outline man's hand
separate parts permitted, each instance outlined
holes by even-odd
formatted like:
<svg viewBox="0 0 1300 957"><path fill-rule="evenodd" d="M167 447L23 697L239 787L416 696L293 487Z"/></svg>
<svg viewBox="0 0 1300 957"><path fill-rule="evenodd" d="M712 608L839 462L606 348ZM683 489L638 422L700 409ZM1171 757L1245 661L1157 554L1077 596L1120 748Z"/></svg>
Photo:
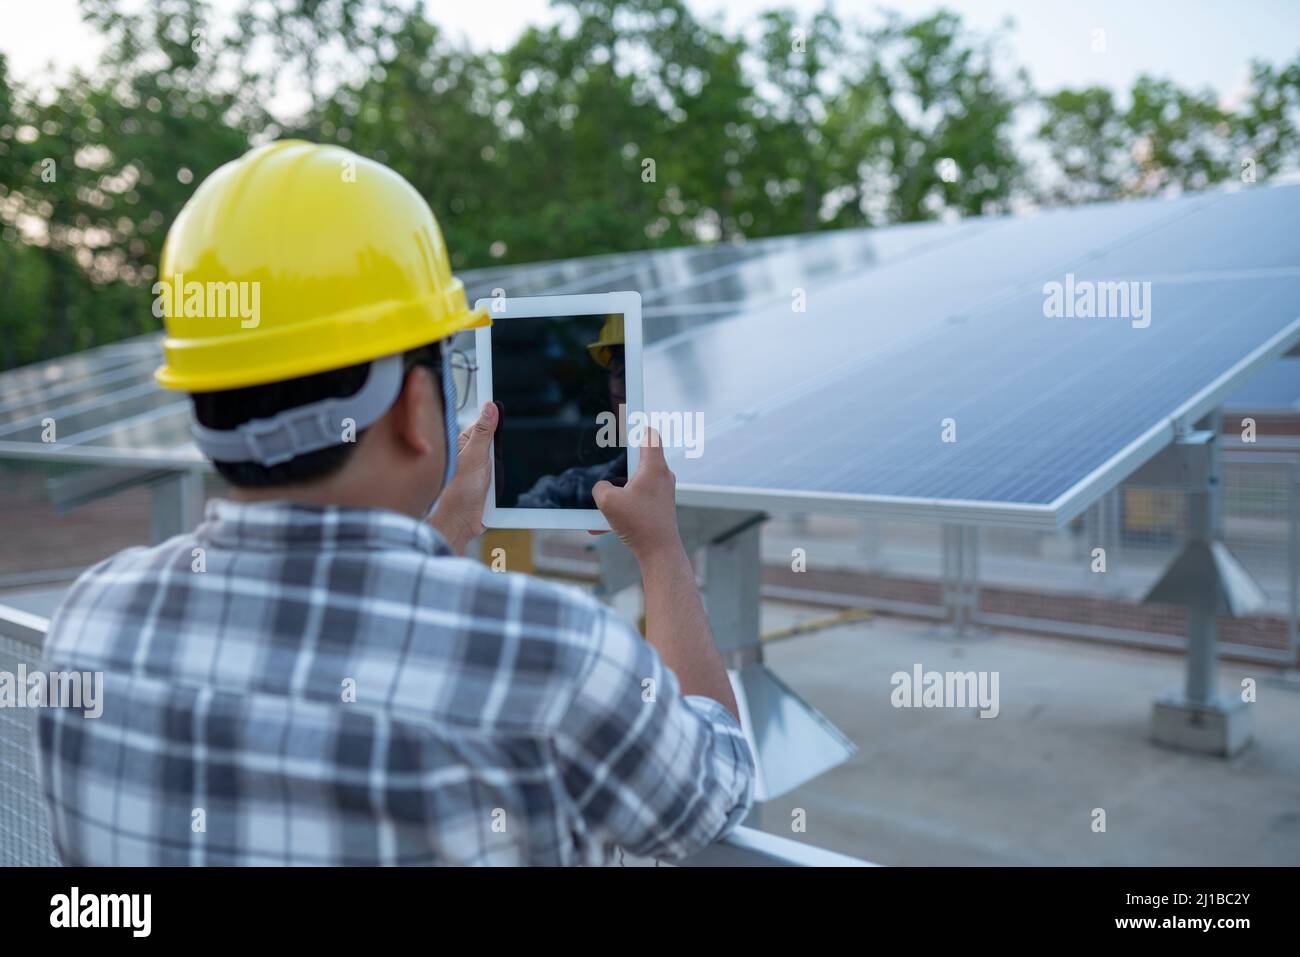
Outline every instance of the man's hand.
<svg viewBox="0 0 1300 957"><path fill-rule="evenodd" d="M636 471L624 487L618 487L607 481L598 482L592 489L593 499L613 530L641 563L663 553L683 550L678 529L675 496L675 476L667 466L659 434L654 429L647 429Z"/></svg>
<svg viewBox="0 0 1300 957"><path fill-rule="evenodd" d="M476 422L460 434L457 441L457 472L437 500L430 524L445 537L455 553L461 554L468 542L485 530L482 517L492 470L492 462L489 454L491 441L499 421L498 410L493 402L484 405Z"/></svg>
<svg viewBox="0 0 1300 957"><path fill-rule="evenodd" d="M677 677L683 694L705 695L719 702L739 721L739 713L723 661L715 644L688 555L678 532L675 498L675 477L666 464L660 436L648 428L636 472L622 489L607 481L596 483L591 494L617 536L631 549L641 568L645 603L646 638Z"/></svg>

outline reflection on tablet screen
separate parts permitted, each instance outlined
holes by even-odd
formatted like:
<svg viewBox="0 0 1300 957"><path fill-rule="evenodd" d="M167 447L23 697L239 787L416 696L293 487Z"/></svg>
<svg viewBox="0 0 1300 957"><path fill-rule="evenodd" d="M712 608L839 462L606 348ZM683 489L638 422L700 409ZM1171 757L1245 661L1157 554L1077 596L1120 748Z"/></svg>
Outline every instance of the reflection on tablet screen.
<svg viewBox="0 0 1300 957"><path fill-rule="evenodd" d="M626 440L619 411L626 401L623 314L585 316L500 318L494 322L491 336L493 395L502 412L496 436L496 505L502 508L595 509L591 488L602 479L621 485L627 478Z"/></svg>

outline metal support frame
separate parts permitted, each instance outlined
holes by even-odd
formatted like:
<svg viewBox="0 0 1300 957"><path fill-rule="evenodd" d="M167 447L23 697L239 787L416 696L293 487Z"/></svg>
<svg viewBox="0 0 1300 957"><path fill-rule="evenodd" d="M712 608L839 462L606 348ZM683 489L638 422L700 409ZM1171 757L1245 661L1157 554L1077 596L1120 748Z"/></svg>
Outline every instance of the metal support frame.
<svg viewBox="0 0 1300 957"><path fill-rule="evenodd" d="M942 599L949 626L956 637L964 637L973 629L978 611L979 591L979 527L975 525L946 523L942 527Z"/></svg>
<svg viewBox="0 0 1300 957"><path fill-rule="evenodd" d="M761 512L733 512L689 509L682 526L687 548L701 548L704 558L706 607L717 644L727 664L744 729L757 763L756 802L762 802L781 796L851 757L856 748L837 728L784 684L764 665L761 641L761 527L768 517Z"/></svg>
<svg viewBox="0 0 1300 957"><path fill-rule="evenodd" d="M761 554L761 525L768 517L760 513L738 513L734 525L700 542L705 556L706 605L715 640L728 666L737 669L762 660L760 616Z"/></svg>
<svg viewBox="0 0 1300 957"><path fill-rule="evenodd" d="M1248 744L1252 735L1252 714L1239 696L1220 696L1217 687L1217 614L1243 614L1263 597L1222 543L1222 489L1218 438L1221 428L1221 413L1216 410L1196 430L1179 437L1174 454L1152 463L1146 477L1160 481L1159 469L1173 469L1172 477L1187 485L1188 539L1184 550L1147 595L1147 601L1181 604L1186 609L1188 652L1184 690L1159 697L1153 706L1152 735L1157 743L1174 748L1232 757Z"/></svg>

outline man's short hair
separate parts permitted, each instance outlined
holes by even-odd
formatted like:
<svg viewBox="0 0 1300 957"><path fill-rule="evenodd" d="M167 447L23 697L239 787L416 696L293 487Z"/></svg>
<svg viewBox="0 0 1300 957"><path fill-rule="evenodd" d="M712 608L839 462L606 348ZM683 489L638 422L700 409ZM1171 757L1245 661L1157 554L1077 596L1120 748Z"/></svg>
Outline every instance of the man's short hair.
<svg viewBox="0 0 1300 957"><path fill-rule="evenodd" d="M235 389L192 394L195 417L199 424L214 429L229 430L255 419L268 418L284 411L329 398L343 398L356 394L366 382L371 363L359 364L289 380ZM356 440L301 455L271 467L254 462L213 462L218 473L233 485L246 488L265 488L313 482L327 478L342 469L366 430L357 433ZM441 396L441 350L437 342L404 353L403 374L417 365L428 367L434 377L436 393Z"/></svg>

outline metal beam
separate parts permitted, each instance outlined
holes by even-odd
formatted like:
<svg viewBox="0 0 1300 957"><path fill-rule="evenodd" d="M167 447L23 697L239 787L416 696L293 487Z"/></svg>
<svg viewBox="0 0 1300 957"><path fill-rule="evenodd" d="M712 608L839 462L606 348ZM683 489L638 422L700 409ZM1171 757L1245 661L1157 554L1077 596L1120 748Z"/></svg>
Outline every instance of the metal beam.
<svg viewBox="0 0 1300 957"><path fill-rule="evenodd" d="M1215 410L1199 427L1210 435L1191 431L1180 437L1190 474L1201 476L1201 484L1187 492L1188 541L1183 551L1148 594L1145 601L1174 601L1184 606L1187 618L1188 660L1183 691L1158 698L1153 707L1152 732L1155 741L1165 746L1228 757L1238 753L1251 739L1252 714L1238 695L1220 696L1217 689L1217 614L1240 614L1246 602L1245 593L1255 586L1233 560L1222 542L1222 490L1218 436L1221 430L1221 413Z"/></svg>
<svg viewBox="0 0 1300 957"><path fill-rule="evenodd" d="M42 648L49 625L49 619L30 613L9 605L0 604L0 635L31 645L37 652Z"/></svg>
<svg viewBox="0 0 1300 957"><path fill-rule="evenodd" d="M139 485L152 483L169 477L172 473L165 470L129 469L106 467L94 467L89 469L48 479L46 483L47 496L57 512L62 514L87 504L107 498Z"/></svg>
<svg viewBox="0 0 1300 957"><path fill-rule="evenodd" d="M193 445L185 445L173 450L137 450L107 446L66 445L61 443L17 442L0 440L0 459L16 460L29 462L50 461L109 466L147 468L174 471L212 470L212 466Z"/></svg>
<svg viewBox="0 0 1300 957"><path fill-rule="evenodd" d="M1211 458L1202 448L1217 440L1207 429L1188 433L1158 453L1129 477L1124 484L1129 487L1149 487L1191 490L1205 488L1210 480L1209 469Z"/></svg>

